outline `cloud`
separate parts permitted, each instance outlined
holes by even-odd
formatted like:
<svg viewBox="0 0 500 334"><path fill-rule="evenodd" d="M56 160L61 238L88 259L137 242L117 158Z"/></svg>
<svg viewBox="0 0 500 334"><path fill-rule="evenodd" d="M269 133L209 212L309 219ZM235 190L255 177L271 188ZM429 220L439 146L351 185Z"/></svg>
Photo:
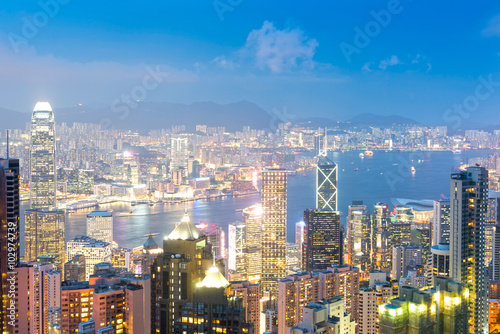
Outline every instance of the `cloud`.
<svg viewBox="0 0 500 334"><path fill-rule="evenodd" d="M362 71L371 72L373 72L373 70L369 67L374 63L370 62L368 62L364 64L362 68Z"/></svg>
<svg viewBox="0 0 500 334"><path fill-rule="evenodd" d="M385 70L390 66L393 66L402 64L402 63L398 57L393 55L388 59L380 61L379 66L380 69Z"/></svg>
<svg viewBox="0 0 500 334"><path fill-rule="evenodd" d="M500 36L500 15L496 16L490 20L487 26L482 32L483 36L489 37L496 36Z"/></svg>
<svg viewBox="0 0 500 334"><path fill-rule="evenodd" d="M223 55L221 56L219 56L212 60L211 63L213 63L217 65L219 67L225 69L230 69L230 70L234 69L239 66L238 64L233 61L228 59Z"/></svg>
<svg viewBox="0 0 500 334"><path fill-rule="evenodd" d="M319 45L317 41L306 36L304 31L299 28L292 29L288 28L281 30L277 29L272 22L265 21L260 29L253 30L249 34L245 45L239 53L245 57L250 57L256 66L262 69L267 69L276 74L287 72L298 69L314 69L314 64L313 59L316 49Z"/></svg>

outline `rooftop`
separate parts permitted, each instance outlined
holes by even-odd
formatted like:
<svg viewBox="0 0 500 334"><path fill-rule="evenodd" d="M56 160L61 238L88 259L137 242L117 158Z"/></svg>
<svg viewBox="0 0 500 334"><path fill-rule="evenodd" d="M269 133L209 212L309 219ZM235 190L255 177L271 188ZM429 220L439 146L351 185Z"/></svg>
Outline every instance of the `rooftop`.
<svg viewBox="0 0 500 334"><path fill-rule="evenodd" d="M217 267L212 267L208 270L207 274L201 283L198 284L197 287L218 288L224 288L229 286L230 284L223 275L222 275Z"/></svg>
<svg viewBox="0 0 500 334"><path fill-rule="evenodd" d="M192 223L186 209L184 216L181 221L169 235L166 239L183 240L197 240L204 234Z"/></svg>
<svg viewBox="0 0 500 334"><path fill-rule="evenodd" d="M90 213L86 216L89 217L101 216L106 217L112 217L112 214L110 212L106 211L94 211Z"/></svg>

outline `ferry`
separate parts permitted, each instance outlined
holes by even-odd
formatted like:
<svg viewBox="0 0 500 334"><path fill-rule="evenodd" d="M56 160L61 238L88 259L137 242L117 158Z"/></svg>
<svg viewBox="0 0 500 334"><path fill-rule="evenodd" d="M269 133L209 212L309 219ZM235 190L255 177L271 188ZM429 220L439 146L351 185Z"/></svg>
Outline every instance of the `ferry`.
<svg viewBox="0 0 500 334"><path fill-rule="evenodd" d="M367 156L373 156L373 151L369 150L367 151L365 151L364 155Z"/></svg>
<svg viewBox="0 0 500 334"><path fill-rule="evenodd" d="M455 149L451 151L453 152L451 153L456 154L461 154L461 150L459 149Z"/></svg>
<svg viewBox="0 0 500 334"><path fill-rule="evenodd" d="M359 157L363 159L364 158L364 154L362 152L361 154L360 152Z"/></svg>
<svg viewBox="0 0 500 334"><path fill-rule="evenodd" d="M411 166L411 173L414 174L415 174L416 170L414 166Z"/></svg>

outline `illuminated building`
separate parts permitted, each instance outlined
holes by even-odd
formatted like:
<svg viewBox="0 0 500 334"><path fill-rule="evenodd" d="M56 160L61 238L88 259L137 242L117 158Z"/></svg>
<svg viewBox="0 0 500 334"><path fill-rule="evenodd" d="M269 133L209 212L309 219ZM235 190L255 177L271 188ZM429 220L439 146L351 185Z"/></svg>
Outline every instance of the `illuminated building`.
<svg viewBox="0 0 500 334"><path fill-rule="evenodd" d="M217 267L213 267L208 270L206 275L202 282L198 283L193 294L193 302L185 304L181 308L180 316L176 319L173 332L175 334L184 334L205 333L209 334L222 333L253 333L252 326L246 322L242 299L228 296L230 289L230 284L219 271Z"/></svg>
<svg viewBox="0 0 500 334"><path fill-rule="evenodd" d="M171 145L170 152L170 166L171 170L176 169L182 168L182 169L187 171L188 163L187 158L188 160L188 138L183 136L173 136L170 140Z"/></svg>
<svg viewBox="0 0 500 334"><path fill-rule="evenodd" d="M8 284L6 280L12 276L7 273L13 271L9 269L9 265L17 266L20 258L20 246L19 195L19 159L0 159L0 281L1 305L0 328L0 332L6 332L8 327L7 321L10 320L5 316L9 313L6 309L9 305L8 290L7 288ZM8 251L10 246L11 251Z"/></svg>
<svg viewBox="0 0 500 334"><path fill-rule="evenodd" d="M488 329L488 303L484 259L485 243L484 239L485 231L485 218L487 207L488 185L488 171L482 167L468 167L465 171L451 174L450 191L451 214L450 227L450 276L453 281L465 284L470 294L469 310L468 315L469 331L476 333L486 333Z"/></svg>
<svg viewBox="0 0 500 334"><path fill-rule="evenodd" d="M152 325L152 333L173 333L174 322L181 317L181 308L188 303L192 303L196 285L204 279L205 273L213 264L213 258L211 245L207 243L207 237L202 234L191 221L186 211L180 223L175 228L163 241L163 255L157 257L153 264L151 272L152 278Z"/></svg>
<svg viewBox="0 0 500 334"><path fill-rule="evenodd" d="M300 266L299 259L299 249L297 244L293 243L287 243L286 256L286 263L287 273L292 274L300 270L301 264Z"/></svg>
<svg viewBox="0 0 500 334"><path fill-rule="evenodd" d="M90 287L88 282L66 282L68 281L62 283L61 290L61 332L66 333L75 332L79 327L79 323L90 321L93 316L94 294L94 288Z"/></svg>
<svg viewBox="0 0 500 334"><path fill-rule="evenodd" d="M215 259L225 258L225 233L222 226L214 224L201 223L196 226L207 238L207 242L211 244Z"/></svg>
<svg viewBox="0 0 500 334"><path fill-rule="evenodd" d="M125 303L126 310L125 315L125 333L137 333L151 334L151 276L148 274L137 274L133 275L127 274L121 276L122 283L127 283ZM138 285L143 289L137 289Z"/></svg>
<svg viewBox="0 0 500 334"><path fill-rule="evenodd" d="M491 229L492 233L491 237L492 241L492 255L490 267L490 271L491 275L490 279L493 281L500 281L500 225L494 225Z"/></svg>
<svg viewBox="0 0 500 334"><path fill-rule="evenodd" d="M259 284L252 284L247 281L237 281L231 283L229 295L234 296L242 300L246 315L246 322L253 324L253 333L260 333L260 319L261 309L260 304L261 290Z"/></svg>
<svg viewBox="0 0 500 334"><path fill-rule="evenodd" d="M358 324L359 315L358 304L360 284L360 273L359 268L349 265L344 265L340 266L333 266L324 271L319 271L320 283L320 299L332 299L338 296L342 296L345 305L345 309Z"/></svg>
<svg viewBox="0 0 500 334"><path fill-rule="evenodd" d="M86 224L87 236L94 239L103 241L112 244L113 242L113 218L112 214L106 211L93 211L87 215Z"/></svg>
<svg viewBox="0 0 500 334"><path fill-rule="evenodd" d="M389 230L389 245L395 246L399 246L403 244L411 243L411 228L412 226L410 222L395 221L390 223Z"/></svg>
<svg viewBox="0 0 500 334"><path fill-rule="evenodd" d="M325 270L333 265L343 265L343 237L340 224L340 214L336 211L325 211L308 209L304 211L304 220L305 226L304 231L303 256L304 261L302 266L304 270L308 271L317 270Z"/></svg>
<svg viewBox="0 0 500 334"><path fill-rule="evenodd" d="M130 266L132 253L132 250L126 248L122 248L118 247L119 248L113 248L111 252L111 263L114 268L126 269L128 271L130 270Z"/></svg>
<svg viewBox="0 0 500 334"><path fill-rule="evenodd" d="M329 210L333 211L337 211L337 200L338 192L337 188L338 170L337 165L331 161L325 156L320 156L316 168L316 209L323 211Z"/></svg>
<svg viewBox="0 0 500 334"><path fill-rule="evenodd" d="M237 271L242 277L246 277L246 267L245 250L246 246L245 239L245 224L240 222L230 223L228 226L228 269Z"/></svg>
<svg viewBox="0 0 500 334"><path fill-rule="evenodd" d="M408 222L413 223L414 219L414 215L413 208L409 206L402 206L404 205L395 207L395 217L396 221L403 222Z"/></svg>
<svg viewBox="0 0 500 334"><path fill-rule="evenodd" d="M442 243L449 243L450 233L450 199L442 199L434 202L434 209L432 225L433 234L432 241L432 245L436 245Z"/></svg>
<svg viewBox="0 0 500 334"><path fill-rule="evenodd" d="M293 327L298 323L302 321L302 307L312 302L318 301L320 297L320 281L319 276L309 272L303 272L293 275L289 275L278 282L278 334L284 334L286 331L286 327Z"/></svg>
<svg viewBox="0 0 500 334"><path fill-rule="evenodd" d="M40 210L47 209L52 209L56 207L56 181L55 158L55 126L54 117L51 106L48 102L38 102L34 108L31 121L31 135L30 158L30 188L31 208Z"/></svg>
<svg viewBox="0 0 500 334"><path fill-rule="evenodd" d="M467 333L467 323L466 318L468 301L469 297L468 292L464 285L453 282L448 278L437 278L435 286L431 288L418 289L410 287L401 287L399 297L392 299L388 303L379 306L380 329L379 334L422 333L441 333L446 334Z"/></svg>
<svg viewBox="0 0 500 334"><path fill-rule="evenodd" d="M431 247L432 263L432 272L433 282L436 277L449 277L450 271L450 255L449 244L441 243L442 244L435 245Z"/></svg>
<svg viewBox="0 0 500 334"><path fill-rule="evenodd" d="M431 239L430 241L431 234L431 231L427 226L423 228L416 228L411 230L410 234L412 243L416 244L420 246L422 250L422 263L427 263L428 259L430 260Z"/></svg>
<svg viewBox="0 0 500 334"><path fill-rule="evenodd" d="M365 209L361 210L356 210L352 211L350 216L351 232L352 230L351 239L352 248L351 259L351 264L358 267L363 271L369 271L371 268L371 250L372 234L370 212Z"/></svg>
<svg viewBox="0 0 500 334"><path fill-rule="evenodd" d="M337 296L336 298L328 300L323 300L304 306L302 311L303 317L302 321L295 326L286 328L286 334L323 333L356 334L356 325L350 314L345 312L344 306L344 302L341 296Z"/></svg>
<svg viewBox="0 0 500 334"><path fill-rule="evenodd" d="M373 250L373 265L374 269L388 271L390 270L391 256L391 248L389 244L389 236L390 214L388 205L380 202L374 205L372 220L373 228L373 240L372 244Z"/></svg>
<svg viewBox="0 0 500 334"><path fill-rule="evenodd" d="M276 282L286 276L286 234L287 212L287 176L285 170L273 169L264 169L262 172L262 188L261 192L263 213L262 244L262 270L261 283L263 289L269 289L274 296L276 292Z"/></svg>
<svg viewBox="0 0 500 334"><path fill-rule="evenodd" d="M91 195L94 194L94 170L88 169L90 170L78 170L78 192L82 194L87 194Z"/></svg>
<svg viewBox="0 0 500 334"><path fill-rule="evenodd" d="M486 222L494 224L500 223L500 192L498 191L494 191L490 190L488 193L488 205L486 218Z"/></svg>
<svg viewBox="0 0 500 334"><path fill-rule="evenodd" d="M407 276L408 272L408 267L412 267L416 265L422 265L422 248L420 245L412 244L406 244L408 245L397 246L393 247L392 268L392 273L391 277L395 280L399 281L401 277Z"/></svg>
<svg viewBox="0 0 500 334"><path fill-rule="evenodd" d="M61 265L66 262L65 251L65 212L57 210L48 211L44 210L25 210L25 254L24 258L26 262L36 261L39 256L46 255L58 255L57 264Z"/></svg>
<svg viewBox="0 0 500 334"><path fill-rule="evenodd" d="M379 317L378 306L386 303L392 297L398 295L399 284L395 282L379 281L366 288L360 289L359 300L359 323L358 332L362 334L374 334L379 332L379 323L378 319Z"/></svg>
<svg viewBox="0 0 500 334"><path fill-rule="evenodd" d="M69 261L64 264L64 274L63 279L66 281L70 281L81 282L86 280L85 274L86 272L85 260L85 256L81 254L76 255Z"/></svg>
<svg viewBox="0 0 500 334"><path fill-rule="evenodd" d="M141 266L140 270L133 271L137 274L151 274L151 269L153 265L154 260L163 253L163 249L157 245L156 241L153 238L155 234L147 234L147 239L141 248L135 248L133 252L139 251L141 262ZM128 264L130 265L130 256Z"/></svg>
<svg viewBox="0 0 500 334"><path fill-rule="evenodd" d="M427 278L424 276L419 274L418 270L408 270L408 274L404 277L400 277L399 281L399 285L402 286L407 286L417 288L422 288L426 286L427 286Z"/></svg>
<svg viewBox="0 0 500 334"><path fill-rule="evenodd" d="M303 262L302 253L303 244L304 240L304 232L305 224L302 220L301 222L297 222L295 225L295 243L299 245L299 261L302 265Z"/></svg>
<svg viewBox="0 0 500 334"><path fill-rule="evenodd" d="M79 235L67 242L67 257L72 258L79 254L83 254L85 258L85 280L88 280L90 276L94 273L94 265L104 262L111 262L111 251L112 247L111 244L85 236Z"/></svg>
<svg viewBox="0 0 500 334"><path fill-rule="evenodd" d="M485 226L485 266L491 271L492 267L489 265L493 265L493 263L492 263L494 251L493 251L495 240L494 240L497 229L496 224L488 223L486 223ZM500 250L497 246L497 251L500 251ZM500 242L499 238L497 237L498 242Z"/></svg>
<svg viewBox="0 0 500 334"><path fill-rule="evenodd" d="M139 184L139 165L136 159L137 159L132 152L126 151L123 154L123 179L130 185L135 185Z"/></svg>
<svg viewBox="0 0 500 334"><path fill-rule="evenodd" d="M354 212L361 210L366 210L367 206L363 204L363 201L353 201L351 205L350 204L348 208L347 225L347 247L348 263L353 265L354 255L354 242L355 238L354 221ZM355 247L360 247L360 244Z"/></svg>
<svg viewBox="0 0 500 334"><path fill-rule="evenodd" d="M263 224L262 217L263 211L261 205L254 205L243 209L242 215L245 228L245 234L246 248L245 252L246 262L246 272L249 282L256 283L260 281L262 270L262 234Z"/></svg>

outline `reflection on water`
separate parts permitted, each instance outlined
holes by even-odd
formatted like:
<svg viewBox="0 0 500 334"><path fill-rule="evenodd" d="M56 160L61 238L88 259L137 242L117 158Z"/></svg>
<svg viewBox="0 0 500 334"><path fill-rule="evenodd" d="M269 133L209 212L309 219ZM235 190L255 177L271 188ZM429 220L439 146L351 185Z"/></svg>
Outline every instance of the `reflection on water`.
<svg viewBox="0 0 500 334"><path fill-rule="evenodd" d="M438 199L441 193L449 194L449 174L453 168L457 168L469 158L486 155L493 151L487 150L479 151L464 151L459 155L448 152L424 152L419 155L420 162L410 160L411 152L375 152L373 157L359 158L359 152L333 152L330 158L339 165L338 198L340 212L347 212L348 205L354 200L363 200L371 211L375 203L380 201L392 204L391 198ZM100 206L99 210L113 210L114 220L114 239L122 247L132 248L141 245L147 239L143 236L148 233L160 233L155 239L161 247L161 239L172 231L176 222L181 220L184 210L185 204L158 204L154 206L144 205L131 206L127 203L114 203ZM194 223L205 222L220 224L226 228L229 223L241 220L241 209L260 202L260 195L252 195L234 198L229 197L211 200L204 200L186 203L187 208ZM288 219L287 240L294 243L294 227L296 222L302 220L304 209L315 207L315 170L305 171L305 177L300 174L288 177ZM85 234L85 216L93 209L86 209L67 215L66 232L66 241L79 234ZM391 188L386 175L396 175L397 181ZM409 163L415 166L416 171L413 177L409 168L403 167ZM22 212L28 205L25 201L22 206ZM131 211L132 215L125 215ZM22 213L21 220L24 221Z"/></svg>

